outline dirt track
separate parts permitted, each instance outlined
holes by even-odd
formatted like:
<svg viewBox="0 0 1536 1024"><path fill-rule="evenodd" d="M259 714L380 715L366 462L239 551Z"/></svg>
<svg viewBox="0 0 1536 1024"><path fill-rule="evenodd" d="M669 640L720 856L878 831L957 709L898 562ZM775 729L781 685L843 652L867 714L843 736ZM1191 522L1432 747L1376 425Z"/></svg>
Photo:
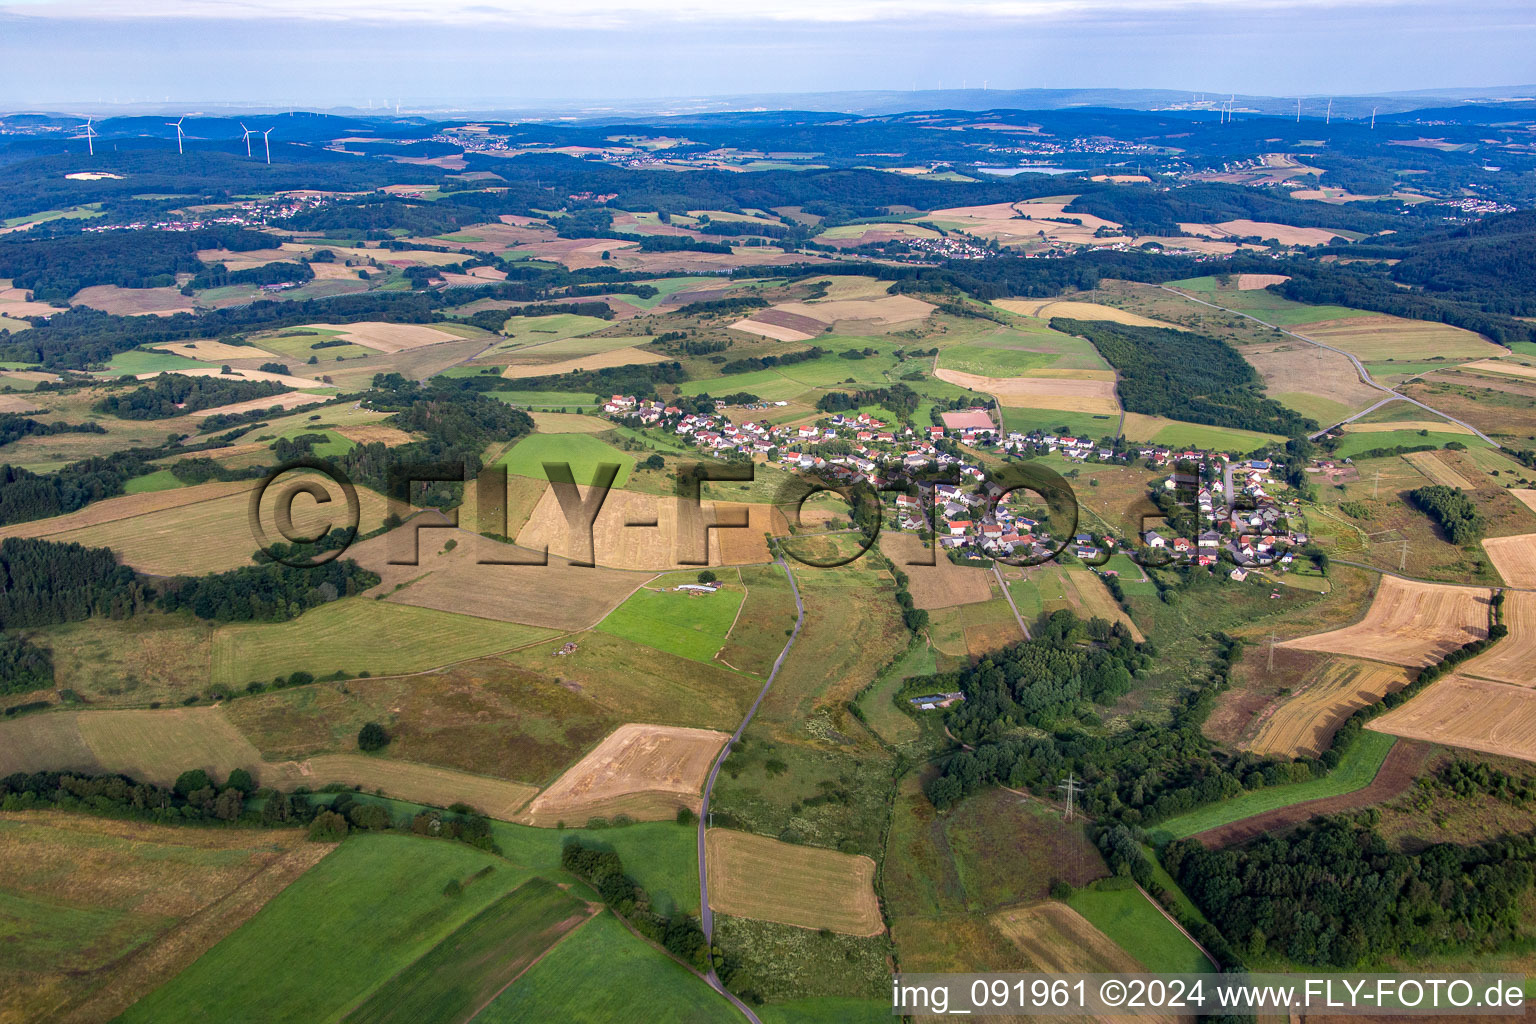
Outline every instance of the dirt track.
<svg viewBox="0 0 1536 1024"><path fill-rule="evenodd" d="M1348 794L1299 803L1196 834L1192 838L1213 849L1245 842L1261 834L1282 830L1321 815L1335 814L1380 803L1406 791L1423 767L1434 745L1400 739L1393 747L1370 785Z"/></svg>

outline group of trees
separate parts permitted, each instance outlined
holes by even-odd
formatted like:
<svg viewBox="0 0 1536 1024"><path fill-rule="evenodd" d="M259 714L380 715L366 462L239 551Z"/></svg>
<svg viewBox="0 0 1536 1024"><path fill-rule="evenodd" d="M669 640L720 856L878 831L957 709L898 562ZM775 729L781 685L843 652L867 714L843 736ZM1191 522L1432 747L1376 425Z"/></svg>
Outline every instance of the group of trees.
<svg viewBox="0 0 1536 1024"><path fill-rule="evenodd" d="M72 424L60 421L45 423L17 413L0 413L0 447L24 437L31 436L48 436L66 433L84 433L105 434L106 430L99 423L91 422Z"/></svg>
<svg viewBox="0 0 1536 1024"><path fill-rule="evenodd" d="M1194 332L1119 324L1107 321L1089 321L1052 318L1051 328L1088 339L1118 372L1117 388L1123 407L1130 412L1159 415L1196 423L1291 435L1302 434L1317 428L1317 423L1264 396L1261 381L1252 366L1226 342Z"/></svg>
<svg viewBox="0 0 1536 1024"><path fill-rule="evenodd" d="M123 419L140 420L169 418L216 407L280 395L291 389L277 382L248 380L238 377L204 376L196 377L167 373L154 378L153 382L124 394L110 393L95 404L94 409Z"/></svg>
<svg viewBox="0 0 1536 1024"><path fill-rule="evenodd" d="M262 265L230 272L223 264L213 264L197 274L185 287L193 289L204 289L242 284L265 285L283 283L305 283L316 277L313 270L307 262L274 261Z"/></svg>
<svg viewBox="0 0 1536 1024"><path fill-rule="evenodd" d="M54 676L51 651L47 648L36 645L20 635L0 633L0 695L26 692L52 685Z"/></svg>
<svg viewBox="0 0 1536 1024"><path fill-rule="evenodd" d="M664 914L655 910L646 891L625 873L621 859L616 852L574 838L563 846L561 860L562 867L592 884L600 894L605 904L625 919L644 936L700 970L707 970L710 964L710 950L699 923L689 915L679 912Z"/></svg>
<svg viewBox="0 0 1536 1024"><path fill-rule="evenodd" d="M727 362L720 367L722 374L731 375L752 372L777 366L794 364L818 359L829 353L824 349L813 345L809 349L782 355L772 355L757 357L747 357Z"/></svg>
<svg viewBox="0 0 1536 1024"><path fill-rule="evenodd" d="M1435 521L1453 544L1464 545L1475 541L1482 535L1484 523L1481 515L1476 506L1461 489L1442 485L1427 485L1408 491L1408 497L1412 504Z"/></svg>
<svg viewBox="0 0 1536 1024"><path fill-rule="evenodd" d="M187 609L200 618L213 621L283 621L294 618L311 608L348 596L353 596L378 584L381 577L350 559L335 558L322 565L304 568L273 562L197 577L179 577L167 584L160 604L168 611Z"/></svg>
<svg viewBox="0 0 1536 1024"><path fill-rule="evenodd" d="M896 418L904 422L910 422L923 397L907 385L899 382L887 388L862 389L851 393L838 391L828 392L817 400L816 409L825 412L844 412L870 405L877 405L892 413Z"/></svg>
<svg viewBox="0 0 1536 1024"><path fill-rule="evenodd" d="M194 254L205 249L248 251L272 246L273 236L236 227L215 227L192 231L56 232L50 237L27 232L0 240L0 277L11 278L16 287L32 290L35 300L63 304L80 289L98 284L131 288L174 286L177 273L198 273L206 267Z"/></svg>
<svg viewBox="0 0 1536 1024"><path fill-rule="evenodd" d="M60 515L75 511L89 503L122 494L127 480L149 471L148 460L164 453L153 450L136 449L103 456L94 456L65 466L53 473L39 474L10 464L0 464L0 526Z"/></svg>

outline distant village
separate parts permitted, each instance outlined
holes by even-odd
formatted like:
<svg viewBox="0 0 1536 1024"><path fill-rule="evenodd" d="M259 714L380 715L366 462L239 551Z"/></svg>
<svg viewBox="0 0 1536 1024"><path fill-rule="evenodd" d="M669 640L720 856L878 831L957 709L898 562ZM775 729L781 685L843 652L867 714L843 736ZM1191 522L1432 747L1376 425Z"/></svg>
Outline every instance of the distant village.
<svg viewBox="0 0 1536 1024"><path fill-rule="evenodd" d="M733 419L722 412L694 413L657 401L614 394L602 409L614 421L673 434L720 458L754 459L811 474L835 484L869 483L877 488L908 480L918 471L947 470L962 483L918 483L917 494L897 493L887 501L886 527L928 536L931 528L939 546L954 559L1045 558L1064 546L1083 561L1098 563L1117 550L1144 549L1152 559L1215 568L1223 560L1234 565L1228 575L1242 581L1253 568L1291 569L1297 548L1308 542L1294 498L1278 499L1270 476L1275 467L1267 458L1240 458L1232 454L1134 443L1118 448L1092 438L999 429L987 407L939 413L944 424L924 428L890 425L867 412L829 414L808 425L773 425L762 419ZM1150 468L1170 471L1160 484L1172 517L1196 524L1194 530L1150 529L1136 538L1081 531L1069 537L1053 538L1036 501L1028 501L1023 490L1010 494L986 478L982 454L1006 459L1056 454L1071 464L1125 464L1140 458ZM744 412L768 411L787 402L761 402L739 408Z"/></svg>

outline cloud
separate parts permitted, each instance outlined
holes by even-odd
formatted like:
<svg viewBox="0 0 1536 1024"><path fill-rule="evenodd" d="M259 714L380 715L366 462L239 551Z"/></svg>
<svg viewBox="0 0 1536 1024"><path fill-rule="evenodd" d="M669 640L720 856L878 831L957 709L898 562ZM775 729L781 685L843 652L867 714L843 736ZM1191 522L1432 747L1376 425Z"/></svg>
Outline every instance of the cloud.
<svg viewBox="0 0 1536 1024"><path fill-rule="evenodd" d="M758 23L847 24L909 22L941 19L948 23L989 22L1044 25L1121 16L1149 18L1231 12L1231 0L833 0L766 0L723 4L715 0L566 0L556 5L543 0L479 0L473 3L447 3L417 0L189 0L0 0L0 12L17 16L77 20L210 19L227 20L271 19L381 24L418 22L439 25L493 25L538 28L613 28L654 23ZM1404 5L1401 0L1243 0L1245 13L1280 12L1304 13Z"/></svg>

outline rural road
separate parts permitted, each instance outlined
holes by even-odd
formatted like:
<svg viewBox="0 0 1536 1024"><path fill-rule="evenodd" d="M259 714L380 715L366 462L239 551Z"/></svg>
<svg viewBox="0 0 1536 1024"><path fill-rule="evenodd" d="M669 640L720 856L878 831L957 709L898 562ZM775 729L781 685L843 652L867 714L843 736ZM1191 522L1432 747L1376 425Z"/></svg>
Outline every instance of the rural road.
<svg viewBox="0 0 1536 1024"><path fill-rule="evenodd" d="M1000 587L1026 640L1032 639L1031 635L1019 612L1008 588L995 562L992 569Z"/></svg>
<svg viewBox="0 0 1536 1024"><path fill-rule="evenodd" d="M787 576L796 605L797 617L792 633L773 665L764 685L740 724L722 749L711 769L705 785L698 823L697 850L701 905L701 925L707 941L712 944L713 932L713 916L709 904L706 859L706 834L712 790L724 761L735 743L740 739L768 692L803 625L804 609L792 572L781 555L777 560ZM711 966L705 980L728 999L754 1024L762 1024L747 1005L726 989Z"/></svg>
<svg viewBox="0 0 1536 1024"><path fill-rule="evenodd" d="M1496 448L1503 448L1500 444L1471 425L1442 412L1423 402L1400 394L1376 382L1358 358L1349 352L1267 322L1242 311L1235 310L1195 297L1177 289L1159 284L1161 289L1201 305L1248 319L1260 325L1301 341L1345 356L1354 366L1361 382L1390 396L1370 408L1308 436L1314 439L1337 427L1354 420L1390 401L1401 400L1417 406L1450 422L1463 427Z"/></svg>
<svg viewBox="0 0 1536 1024"><path fill-rule="evenodd" d="M1505 584L1474 584L1423 579L1371 564L1330 557L1330 564L1339 564L1398 578L1406 581L1441 586L1448 586L1475 589L1485 589L1533 592L1536 588L1513 586Z"/></svg>

